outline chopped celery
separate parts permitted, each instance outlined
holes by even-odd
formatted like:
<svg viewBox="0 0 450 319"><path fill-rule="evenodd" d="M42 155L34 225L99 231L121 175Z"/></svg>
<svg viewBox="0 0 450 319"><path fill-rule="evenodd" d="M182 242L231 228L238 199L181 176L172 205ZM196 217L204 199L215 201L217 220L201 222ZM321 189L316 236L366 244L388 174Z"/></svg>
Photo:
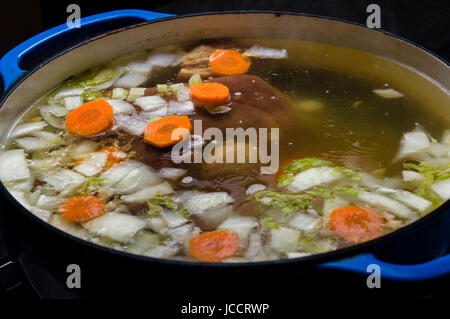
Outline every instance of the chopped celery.
<svg viewBox="0 0 450 319"><path fill-rule="evenodd" d="M165 84L157 84L157 90L158 94L163 95L168 94L169 92L169 86Z"/></svg>
<svg viewBox="0 0 450 319"><path fill-rule="evenodd" d="M189 80L189 87L190 87L196 84L202 83L202 81L201 76L197 73L196 73L192 75Z"/></svg>
<svg viewBox="0 0 450 319"><path fill-rule="evenodd" d="M123 88L114 88L112 92L112 94L111 98L114 99L121 99L125 100L128 96L128 90Z"/></svg>

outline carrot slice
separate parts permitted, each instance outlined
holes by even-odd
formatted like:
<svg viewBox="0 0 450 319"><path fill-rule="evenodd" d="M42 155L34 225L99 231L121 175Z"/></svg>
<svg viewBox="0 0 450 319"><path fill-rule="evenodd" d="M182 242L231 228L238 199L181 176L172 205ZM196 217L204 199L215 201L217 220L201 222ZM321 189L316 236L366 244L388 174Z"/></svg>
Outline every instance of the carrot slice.
<svg viewBox="0 0 450 319"><path fill-rule="evenodd" d="M145 129L144 138L145 141L153 145L161 148L169 146L177 143L184 139L184 138L192 129L192 125L187 116L169 116L149 123ZM172 133L177 129L182 129L176 135L172 137Z"/></svg>
<svg viewBox="0 0 450 319"><path fill-rule="evenodd" d="M234 75L243 74L247 72L251 64L250 59L244 56L237 51L229 50L222 50L218 49L212 54L210 58L209 65L212 71L217 74L222 75Z"/></svg>
<svg viewBox="0 0 450 319"><path fill-rule="evenodd" d="M359 206L348 206L335 209L330 215L329 220L330 229L338 235L350 242L357 243L373 239L382 235L383 231L383 218L377 213L365 207Z"/></svg>
<svg viewBox="0 0 450 319"><path fill-rule="evenodd" d="M221 231L206 232L190 239L189 244L190 253L199 260L205 262L219 262L234 255L239 247L239 243L237 235L231 232L221 230Z"/></svg>
<svg viewBox="0 0 450 319"><path fill-rule="evenodd" d="M193 100L199 102L209 104L217 104L226 103L229 98L229 91L228 87L222 84L218 83L199 83L190 87L190 93Z"/></svg>
<svg viewBox="0 0 450 319"><path fill-rule="evenodd" d="M99 152L106 152L108 155L106 165L104 165L108 167L118 163L126 159L127 156L126 153L122 152L118 147L114 146L107 146L100 149Z"/></svg>
<svg viewBox="0 0 450 319"><path fill-rule="evenodd" d="M113 126L113 108L108 102L102 99L98 99L84 104L79 107L68 114L66 118L66 127L69 132L83 136L92 136L104 132Z"/></svg>
<svg viewBox="0 0 450 319"><path fill-rule="evenodd" d="M88 220L99 216L103 214L106 203L102 199L92 196L75 196L62 203L60 207L59 206L59 211L64 219L71 222L79 222Z"/></svg>

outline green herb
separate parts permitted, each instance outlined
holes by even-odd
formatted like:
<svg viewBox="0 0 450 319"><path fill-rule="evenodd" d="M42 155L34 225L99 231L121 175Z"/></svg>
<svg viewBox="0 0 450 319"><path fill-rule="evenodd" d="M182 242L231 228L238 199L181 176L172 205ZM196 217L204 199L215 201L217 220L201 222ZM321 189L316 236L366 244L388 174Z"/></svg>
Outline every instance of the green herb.
<svg viewBox="0 0 450 319"><path fill-rule="evenodd" d="M266 216L262 218L261 219L261 223L263 227L274 229L279 229L279 224L275 219L274 217L270 216Z"/></svg>
<svg viewBox="0 0 450 319"><path fill-rule="evenodd" d="M289 184L293 182L296 175L301 172L315 167L326 166L332 167L336 169L336 174L343 174L353 182L351 183L359 183L361 179L361 174L349 168L341 166L336 165L328 161L318 158L312 157L293 161L282 169L284 173L279 177L277 181L279 186L284 186Z"/></svg>
<svg viewBox="0 0 450 319"><path fill-rule="evenodd" d="M97 191L98 190L98 186L104 181L104 179L96 177L91 177L86 181L78 188L77 192L82 195L91 195Z"/></svg>
<svg viewBox="0 0 450 319"><path fill-rule="evenodd" d="M136 152L134 151L130 151L127 155L126 159L129 159L135 156Z"/></svg>

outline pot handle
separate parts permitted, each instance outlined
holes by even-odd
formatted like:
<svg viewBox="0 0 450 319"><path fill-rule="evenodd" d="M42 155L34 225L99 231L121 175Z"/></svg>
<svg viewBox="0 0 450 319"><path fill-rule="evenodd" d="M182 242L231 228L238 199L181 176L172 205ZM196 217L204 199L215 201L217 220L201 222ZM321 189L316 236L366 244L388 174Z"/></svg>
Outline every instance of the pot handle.
<svg viewBox="0 0 450 319"><path fill-rule="evenodd" d="M80 30L79 28L69 27L66 23L45 31L23 42L5 54L0 60L0 74L3 79L3 90L4 92L21 76L26 72L20 65L20 61L31 51L48 42L66 37L67 41L74 40L70 38L73 31ZM119 10L102 13L86 17L80 18L80 27L82 29L99 23L110 22L116 19L134 19L128 25L136 23L136 20L144 22L166 17L173 16L172 14L167 14L143 10L127 9L129 10Z"/></svg>
<svg viewBox="0 0 450 319"><path fill-rule="evenodd" d="M397 281L413 281L434 279L446 275L450 274L450 254L438 258L421 264L405 265L392 264L381 261L372 254L366 253L350 258L323 264L320 267L324 268L344 271L368 275L374 271L367 271L369 265L374 264L380 266L380 274L381 278Z"/></svg>

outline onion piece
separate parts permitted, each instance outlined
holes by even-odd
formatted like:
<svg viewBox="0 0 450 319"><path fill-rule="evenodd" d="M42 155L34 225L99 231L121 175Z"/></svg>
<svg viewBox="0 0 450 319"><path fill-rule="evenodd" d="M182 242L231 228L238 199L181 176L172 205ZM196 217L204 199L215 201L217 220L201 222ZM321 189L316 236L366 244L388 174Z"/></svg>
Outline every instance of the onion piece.
<svg viewBox="0 0 450 319"><path fill-rule="evenodd" d="M131 72L126 74L121 77L115 82L113 86L115 87L126 88L132 88L137 87L141 85L146 81L147 81L147 76L140 73Z"/></svg>
<svg viewBox="0 0 450 319"><path fill-rule="evenodd" d="M258 45L253 45L253 46L244 52L243 55L245 56L261 58L272 59L284 59L288 57L288 55L286 49L280 49L270 48Z"/></svg>
<svg viewBox="0 0 450 319"><path fill-rule="evenodd" d="M111 212L86 222L82 224L83 227L96 234L103 237L120 242L125 243L129 242L132 238L137 232L145 227L145 221L132 215L115 212Z"/></svg>
<svg viewBox="0 0 450 319"><path fill-rule="evenodd" d="M55 146L57 146L56 145L45 139L40 138L36 137L21 137L23 138L18 138L15 140L15 144L21 148L22 148L28 153L30 153L38 151L47 150Z"/></svg>
<svg viewBox="0 0 450 319"><path fill-rule="evenodd" d="M169 113L173 113L179 115L190 115L194 113L194 105L192 101L179 102L173 101L169 101L168 112Z"/></svg>
<svg viewBox="0 0 450 319"><path fill-rule="evenodd" d="M145 119L134 112L130 114L124 114L120 113L115 115L115 119L116 129L121 129L125 131L130 134L137 136L141 136L144 132L147 126L151 119Z"/></svg>
<svg viewBox="0 0 450 319"><path fill-rule="evenodd" d="M0 181L5 182L14 181L27 179L31 177L30 171L25 158L25 154L24 150L20 149L12 150L5 151L0 154Z"/></svg>
<svg viewBox="0 0 450 319"><path fill-rule="evenodd" d="M153 111L157 110L162 107L164 107L168 105L167 101L157 95L153 95L151 96L146 96L140 97L135 99L134 104L138 105L140 107L145 111Z"/></svg>
<svg viewBox="0 0 450 319"><path fill-rule="evenodd" d="M40 122L36 122L20 124L16 126L12 132L11 131L10 137L19 137L30 134L30 133L44 129L47 124L45 122L41 121Z"/></svg>
<svg viewBox="0 0 450 319"><path fill-rule="evenodd" d="M179 59L180 55L173 54L169 53L155 53L157 54L152 54L146 61L145 63L150 66L153 67L153 66L164 67L174 66L178 65L181 61L179 61Z"/></svg>
<svg viewBox="0 0 450 319"><path fill-rule="evenodd" d="M64 128L64 121L63 117L68 113L65 107L57 106L40 106L39 109L42 116L51 126L58 128Z"/></svg>

